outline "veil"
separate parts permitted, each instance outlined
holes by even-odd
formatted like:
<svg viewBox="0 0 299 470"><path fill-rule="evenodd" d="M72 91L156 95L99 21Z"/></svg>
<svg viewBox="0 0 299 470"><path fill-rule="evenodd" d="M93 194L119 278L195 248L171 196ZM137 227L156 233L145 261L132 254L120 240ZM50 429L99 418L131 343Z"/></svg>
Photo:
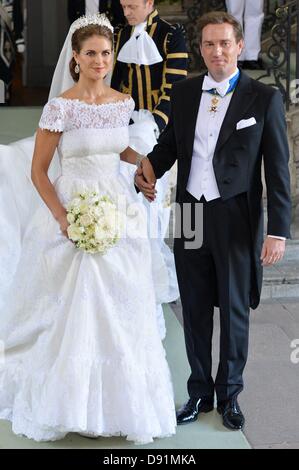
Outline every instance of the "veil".
<svg viewBox="0 0 299 470"><path fill-rule="evenodd" d="M9 182L9 186L12 190L11 194L14 195L10 198L15 205L15 212L19 214L19 224L21 236L23 235L28 221L28 217L32 216L40 204L40 199L31 181L31 167L36 134L11 143L7 145L0 145L0 176L1 180L0 191L0 199L7 200L4 192L4 182ZM110 28L113 33L113 27L105 14L95 14L79 18L72 23L69 30L57 62L51 83L48 101L60 95L65 91L73 86L74 82L69 70L69 64L72 57L72 35L76 29L92 24L102 24ZM61 166L57 149L50 164L48 175L51 181L55 181L61 174ZM9 163L14 155L14 168L10 168ZM111 75L106 77L105 84L110 85ZM8 209L0 204L0 214Z"/></svg>
<svg viewBox="0 0 299 470"><path fill-rule="evenodd" d="M29 221L36 213L43 203L31 180L31 167L36 134L5 145L0 145L0 215L5 228L0 234L0 308L6 292L13 279L18 264L23 238ZM84 21L91 21L86 16L86 20L82 19L77 20L71 25L60 54L52 79L48 100L58 96L74 85L69 69L69 63L72 57L72 48L71 41L74 28L74 23L78 22L84 27ZM48 176L53 183L61 174L61 166L57 149L50 164ZM108 76L105 82L109 85L110 81Z"/></svg>
<svg viewBox="0 0 299 470"><path fill-rule="evenodd" d="M80 22L80 18L71 25L58 59L54 72L49 92L48 101L59 96L68 89L74 86L75 83L70 73L69 64L73 56L72 45L72 38L75 23ZM56 151L53 157L50 167L50 177L56 179L61 173L61 167L59 159L58 152ZM110 87L112 73L109 73L105 78L105 83ZM110 24L112 32L113 30L112 25ZM102 14L98 16L106 16ZM112 64L113 62L113 54L112 56ZM106 20L110 23L107 17ZM113 44L112 49L113 51Z"/></svg>
<svg viewBox="0 0 299 470"><path fill-rule="evenodd" d="M69 71L69 64L72 57L72 49L71 45L72 33L71 28L70 28L67 36L61 51L59 57L53 76L50 89L48 100L50 100L60 95L65 91L73 86L74 82Z"/></svg>
<svg viewBox="0 0 299 470"><path fill-rule="evenodd" d="M72 58L72 45L73 23L70 27L69 31L59 56L53 76L51 84L50 89L48 100L57 97L63 93L63 92L72 87L75 83L70 73L69 68L69 64ZM110 86L112 73L110 72L105 78L106 85ZM113 54L112 56L112 64L113 62Z"/></svg>
<svg viewBox="0 0 299 470"><path fill-rule="evenodd" d="M41 204L40 199L31 181L31 166L36 134L33 135L11 143L7 145L0 145L0 177L1 181L0 190L0 197L3 201L3 204L0 203L0 214L4 214L8 211L4 203L7 199L8 189L4 190L4 182L11 190L11 198L8 196L14 206L10 211L18 215L19 236L22 238L28 222L28 218L32 216ZM75 82L73 80L69 70L69 63L72 57L72 46L71 41L74 30L75 22L84 27L87 22L92 22L93 16L92 17L78 18L70 27L56 65L51 84L48 100L60 95L65 91L73 86ZM57 149L50 164L49 173L49 177L52 182L56 180L61 174L61 166ZM16 237L11 237L11 252L16 244ZM12 160L12 155L14 159L14 164L13 171L9 164ZM110 77L106 77L105 83L110 84ZM12 223L12 232L14 224L16 228L16 217ZM101 14L105 21L109 21L106 16ZM108 25L112 28L110 21Z"/></svg>

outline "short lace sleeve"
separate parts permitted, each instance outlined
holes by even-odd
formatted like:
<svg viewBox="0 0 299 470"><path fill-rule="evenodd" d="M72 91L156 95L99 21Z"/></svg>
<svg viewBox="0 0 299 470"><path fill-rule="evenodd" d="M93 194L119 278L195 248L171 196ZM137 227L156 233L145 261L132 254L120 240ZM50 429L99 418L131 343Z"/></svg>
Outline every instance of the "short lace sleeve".
<svg viewBox="0 0 299 470"><path fill-rule="evenodd" d="M130 99L127 99L129 108L130 119L132 115L132 114L135 109L135 102L131 96Z"/></svg>
<svg viewBox="0 0 299 470"><path fill-rule="evenodd" d="M63 132L65 125L65 115L63 105L61 100L54 98L47 103L44 107L43 112L41 118L39 122L39 126L41 129L45 129L49 130L53 132Z"/></svg>

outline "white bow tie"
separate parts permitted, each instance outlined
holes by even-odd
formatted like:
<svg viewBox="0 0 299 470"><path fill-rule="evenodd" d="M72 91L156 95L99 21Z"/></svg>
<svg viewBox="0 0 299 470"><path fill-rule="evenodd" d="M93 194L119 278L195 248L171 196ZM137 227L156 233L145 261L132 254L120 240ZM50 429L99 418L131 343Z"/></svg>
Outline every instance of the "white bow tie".
<svg viewBox="0 0 299 470"><path fill-rule="evenodd" d="M207 90L216 89L217 93L223 98L226 94L230 86L230 80L228 79L221 82L217 82L210 77L211 76L205 75L202 87L203 90Z"/></svg>
<svg viewBox="0 0 299 470"><path fill-rule="evenodd" d="M120 51L117 58L118 61L126 63L134 63L140 65L151 65L163 61L163 59L159 52L158 48L153 40L145 30L147 22L145 22L136 26L131 37L124 45Z"/></svg>

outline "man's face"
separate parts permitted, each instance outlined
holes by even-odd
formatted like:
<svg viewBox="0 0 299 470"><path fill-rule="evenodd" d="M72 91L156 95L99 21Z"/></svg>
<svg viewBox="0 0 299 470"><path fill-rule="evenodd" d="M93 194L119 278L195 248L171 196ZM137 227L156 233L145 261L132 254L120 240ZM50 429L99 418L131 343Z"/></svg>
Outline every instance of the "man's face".
<svg viewBox="0 0 299 470"><path fill-rule="evenodd" d="M233 26L227 23L221 24L210 24L204 27L202 33L202 41L200 46L200 50L205 63L210 73L215 80L220 81L228 77L233 73L237 66L237 61L244 44L242 39L237 43L235 36Z"/></svg>
<svg viewBox="0 0 299 470"><path fill-rule="evenodd" d="M135 26L147 20L147 18L154 8L154 0L120 0L120 2L124 12L124 14L130 26Z"/></svg>

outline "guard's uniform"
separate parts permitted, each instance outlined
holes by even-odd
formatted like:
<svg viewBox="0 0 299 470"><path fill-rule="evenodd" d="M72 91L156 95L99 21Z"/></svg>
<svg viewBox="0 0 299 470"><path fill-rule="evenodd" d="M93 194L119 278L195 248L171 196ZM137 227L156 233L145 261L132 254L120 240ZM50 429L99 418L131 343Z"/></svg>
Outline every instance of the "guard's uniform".
<svg viewBox="0 0 299 470"><path fill-rule="evenodd" d="M151 65L147 65L131 63L124 63L117 60L119 52L132 35L134 27L128 25L116 31L115 36L115 64L111 84L112 88L131 95L135 102L135 110L145 109L151 112L161 132L167 124L170 112L170 93L173 83L187 77L187 69L188 57L183 28L179 25L172 25L160 18L156 9L149 16L147 21L146 30L148 34L153 40L163 60L162 61Z"/></svg>
<svg viewBox="0 0 299 470"><path fill-rule="evenodd" d="M245 46L243 51L239 58L240 61L257 61L261 47L261 32L264 16L264 0L226 0L227 11L240 22L244 30L244 38Z"/></svg>
<svg viewBox="0 0 299 470"><path fill-rule="evenodd" d="M158 12L155 10L148 16L147 21L133 27L128 25L115 32L115 61L111 84L112 88L131 95L135 102L135 110L132 116L132 123L129 127L130 147L143 154L149 153L157 142L157 138L167 125L170 113L170 94L173 83L187 77L187 62L188 58L183 29L180 25L172 25L159 18ZM161 272L168 273L168 287L166 296L157 303L157 319L161 336L165 337L165 325L161 303L167 303L179 297L173 258L171 253L164 241L169 224L170 211L171 177L170 172L166 172L156 183L157 195L155 202L149 204L140 192L139 196L147 208L149 235L153 252L160 253L163 270L154 271L157 267L153 266L153 274L156 279L160 278ZM123 176L133 185L135 171L134 166L121 161L120 169Z"/></svg>

